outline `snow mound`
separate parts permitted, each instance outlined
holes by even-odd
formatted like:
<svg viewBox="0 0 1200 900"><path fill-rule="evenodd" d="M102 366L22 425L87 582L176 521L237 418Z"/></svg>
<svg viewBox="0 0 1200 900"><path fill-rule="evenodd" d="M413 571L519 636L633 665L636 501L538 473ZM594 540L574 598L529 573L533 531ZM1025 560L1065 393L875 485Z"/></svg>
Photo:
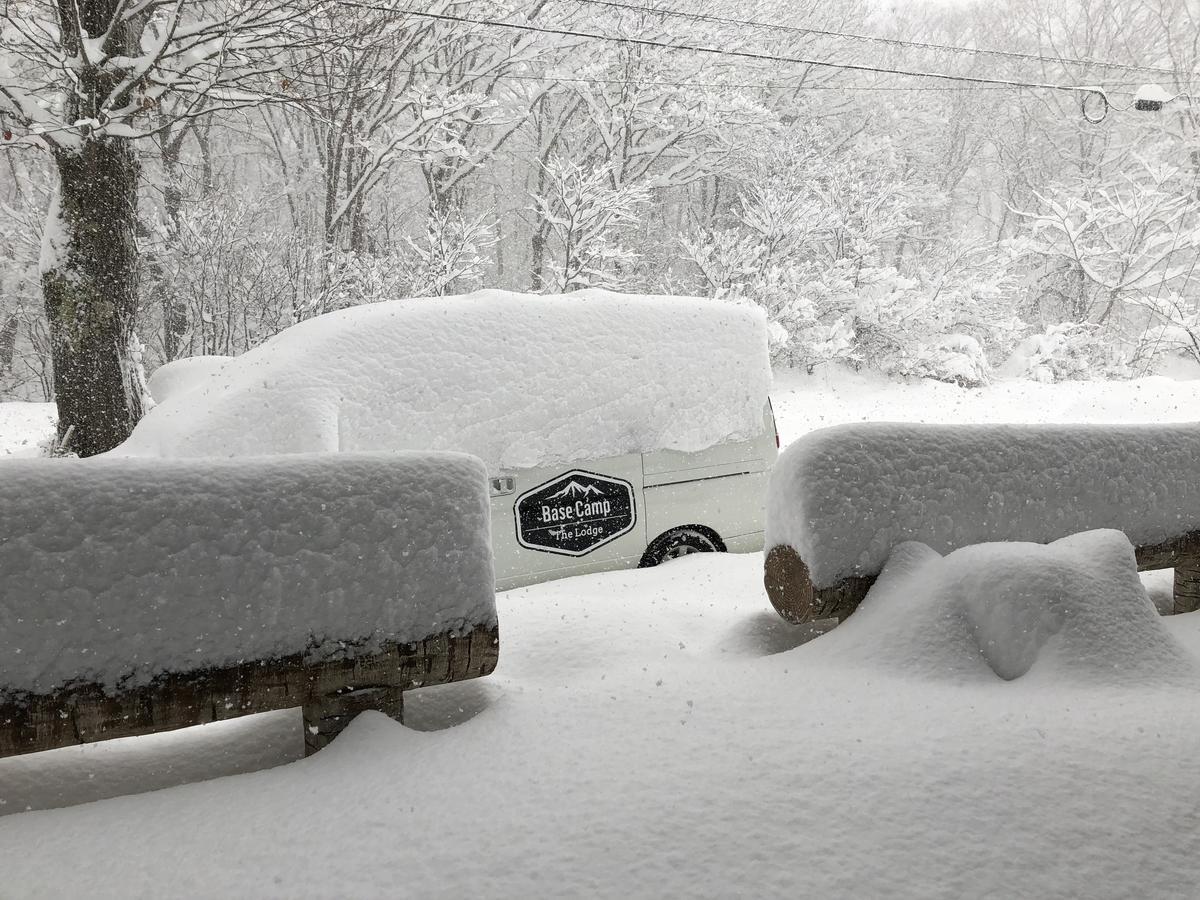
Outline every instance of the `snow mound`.
<svg viewBox="0 0 1200 900"><path fill-rule="evenodd" d="M204 355L171 361L161 366L153 372L148 381L148 389L156 403L162 403L170 397L193 389L204 384L206 380L220 371L234 357L218 355Z"/></svg>
<svg viewBox="0 0 1200 900"><path fill-rule="evenodd" d="M76 678L112 688L142 684L163 671L185 671L307 651L317 658L337 652L342 642L414 641L495 621L486 472L477 459L457 453L399 453L226 460L25 460L0 462L0 689L45 693Z"/></svg>
<svg viewBox="0 0 1200 900"><path fill-rule="evenodd" d="M979 542L1019 540L1043 543L1093 528L1114 528L1126 533L1136 546L1155 543L1200 528L1200 481L1194 477L1195 461L1200 458L1200 425L1121 426L1067 425L933 425L871 423L840 426L813 432L791 445L780 457L771 476L767 504L766 547L788 544L797 549L817 587L830 587L849 575L876 575L896 545L919 540L941 554Z"/></svg>
<svg viewBox="0 0 1200 900"><path fill-rule="evenodd" d="M696 298L628 296L593 290L561 296L538 296L486 290L466 296L393 301L334 312L289 328L262 346L227 363L200 388L170 398L149 413L117 454L146 456L214 456L394 449L462 450L480 457L490 469L533 466L661 449L692 451L758 434L770 380L765 318L760 310Z"/></svg>
<svg viewBox="0 0 1200 900"><path fill-rule="evenodd" d="M852 661L908 674L956 681L1031 678L1092 684L1197 683L1200 671L1195 659L1171 636L1147 595L1138 576L1132 545L1120 531L1097 530L1066 537L1048 545L1018 542L980 544L962 548L942 557L924 544L909 542L898 546L858 611L837 629L812 646L842 662Z"/></svg>

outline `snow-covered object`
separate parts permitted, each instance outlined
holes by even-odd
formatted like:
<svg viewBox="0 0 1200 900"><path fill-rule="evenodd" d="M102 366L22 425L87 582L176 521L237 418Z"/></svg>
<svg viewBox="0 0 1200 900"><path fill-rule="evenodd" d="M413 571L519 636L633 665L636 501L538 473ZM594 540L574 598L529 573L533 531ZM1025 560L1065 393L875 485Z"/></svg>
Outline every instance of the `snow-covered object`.
<svg viewBox="0 0 1200 900"><path fill-rule="evenodd" d="M487 290L466 296L395 301L337 311L289 328L262 346L229 362L200 388L167 400L145 417L118 455L212 456L392 449L462 450L481 457L490 468L527 467L661 449L692 451L758 434L770 380L765 316L757 309L693 298L627 296L598 290L544 297Z"/></svg>
<svg viewBox="0 0 1200 900"><path fill-rule="evenodd" d="M458 453L383 453L234 460L12 460L0 464L0 690L47 692L76 678L111 688L141 684L163 671L184 671L306 651L316 658L338 652L343 642L411 641L495 622L486 477L479 460Z"/></svg>
<svg viewBox="0 0 1200 900"><path fill-rule="evenodd" d="M17 898L298 898L331 897L649 898L886 898L890 900L1195 898L1200 869L1195 840L1200 692L1170 675L1109 684L1048 665L1051 642L1026 676L1005 682L978 658L968 678L923 665L916 633L862 609L830 633L797 647L809 632L762 611L762 561L749 554L707 553L652 567L557 580L502 595L504 660L489 678L436 686L406 694L403 725L373 710L359 715L330 747L303 761L300 716L284 711L147 736L0 759L0 893ZM1200 614L1186 614L1159 623L1191 653L1200 652ZM1096 667L1122 664L1132 650L1114 633ZM877 653L902 641L908 653Z"/></svg>
<svg viewBox="0 0 1200 900"><path fill-rule="evenodd" d="M1046 545L1023 542L986 543L964 547L944 557L918 541L898 545L857 612L824 641L823 653L836 654L843 662L868 661L910 676L932 677L961 683L998 676L1008 681L1028 675L1057 684L1075 680L1094 686L1120 683L1163 684L1200 684L1200 665L1167 631L1138 576L1133 547L1123 533L1107 529L1079 533Z"/></svg>
<svg viewBox="0 0 1200 900"><path fill-rule="evenodd" d="M1194 472L1200 456L1200 425L1124 426L935 425L864 423L813 431L789 447L779 459L771 477L767 505L766 547L791 544L808 566L815 587L829 587L848 576L877 574L895 546L909 540L921 541L941 553L981 542L1019 540L1043 543L1096 527L1123 530L1136 545L1155 543L1200 528L1200 483Z"/></svg>
<svg viewBox="0 0 1200 900"><path fill-rule="evenodd" d="M149 392L156 403L161 403L171 397L202 385L211 377L220 371L233 357L218 355L203 355L175 360L161 366L153 372L148 381Z"/></svg>

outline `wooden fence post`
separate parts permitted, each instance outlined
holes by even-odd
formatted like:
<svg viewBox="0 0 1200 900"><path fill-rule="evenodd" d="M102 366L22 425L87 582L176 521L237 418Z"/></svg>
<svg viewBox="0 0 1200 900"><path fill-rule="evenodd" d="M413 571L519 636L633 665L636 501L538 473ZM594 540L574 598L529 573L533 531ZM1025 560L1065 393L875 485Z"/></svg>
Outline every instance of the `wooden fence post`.
<svg viewBox="0 0 1200 900"><path fill-rule="evenodd" d="M349 688L319 697L314 702L303 705L305 756L309 756L328 745L358 713L370 709L379 710L397 721L402 721L403 699L401 688L389 686Z"/></svg>
<svg viewBox="0 0 1200 900"><path fill-rule="evenodd" d="M1192 559L1186 562L1178 561L1174 570L1174 598L1173 613L1178 614L1188 612L1193 612L1200 608L1200 561Z"/></svg>

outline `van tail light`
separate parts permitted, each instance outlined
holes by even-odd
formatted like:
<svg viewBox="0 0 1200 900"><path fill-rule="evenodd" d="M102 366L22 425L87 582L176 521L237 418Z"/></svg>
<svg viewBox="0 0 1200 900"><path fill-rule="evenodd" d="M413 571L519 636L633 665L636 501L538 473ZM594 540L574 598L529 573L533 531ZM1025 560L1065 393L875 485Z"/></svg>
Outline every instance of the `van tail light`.
<svg viewBox="0 0 1200 900"><path fill-rule="evenodd" d="M771 416L772 430L774 431L776 447L777 449L781 449L781 441L773 409L773 404L768 396L768 408Z"/></svg>

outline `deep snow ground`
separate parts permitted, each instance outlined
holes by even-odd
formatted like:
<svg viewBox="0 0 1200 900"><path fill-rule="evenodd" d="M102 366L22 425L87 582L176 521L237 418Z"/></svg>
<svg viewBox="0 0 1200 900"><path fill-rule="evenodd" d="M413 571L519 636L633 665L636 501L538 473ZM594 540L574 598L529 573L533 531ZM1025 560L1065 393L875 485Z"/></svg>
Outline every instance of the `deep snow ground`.
<svg viewBox="0 0 1200 900"><path fill-rule="evenodd" d="M298 714L288 712L0 762L0 812L32 811L0 818L0 896L488 896L1193 897L1199 882L1200 693L1152 677L1106 689L1049 677L955 683L897 653L841 652L897 643L865 617L813 642L772 613L761 588L761 557L692 557L654 569L572 579L500 594L501 665L491 678L410 694L408 727L375 715L361 717L332 747L301 761ZM842 373L824 378L781 375L772 396L785 443L812 427L868 418L939 421L1200 421L1200 383L1156 379L1120 384L1003 384L975 392L937 384L892 385ZM1166 628L1200 661L1200 613L1165 620Z"/></svg>
<svg viewBox="0 0 1200 900"><path fill-rule="evenodd" d="M1194 896L1200 862L1194 848L1200 780L1200 693L1146 680L1117 689L1033 678L956 683L896 654L881 663L839 662L838 641L862 647L889 637L850 625L810 643L766 609L757 590L758 558L692 557L654 569L565 580L502 594L503 662L491 679L412 694L413 728L371 714L358 720L329 750L291 765L82 806L0 818L6 889L18 896L547 896L914 896ZM137 758L163 770L174 758L187 767L208 752L215 770L224 754L206 732L225 729L231 760L277 743L278 760L290 759L300 739L297 722L281 714L141 741L142 748L87 747L56 771L31 757L2 764L4 783L94 768L98 779L129 777ZM1200 653L1200 617L1171 619L1169 629L1195 653Z"/></svg>

